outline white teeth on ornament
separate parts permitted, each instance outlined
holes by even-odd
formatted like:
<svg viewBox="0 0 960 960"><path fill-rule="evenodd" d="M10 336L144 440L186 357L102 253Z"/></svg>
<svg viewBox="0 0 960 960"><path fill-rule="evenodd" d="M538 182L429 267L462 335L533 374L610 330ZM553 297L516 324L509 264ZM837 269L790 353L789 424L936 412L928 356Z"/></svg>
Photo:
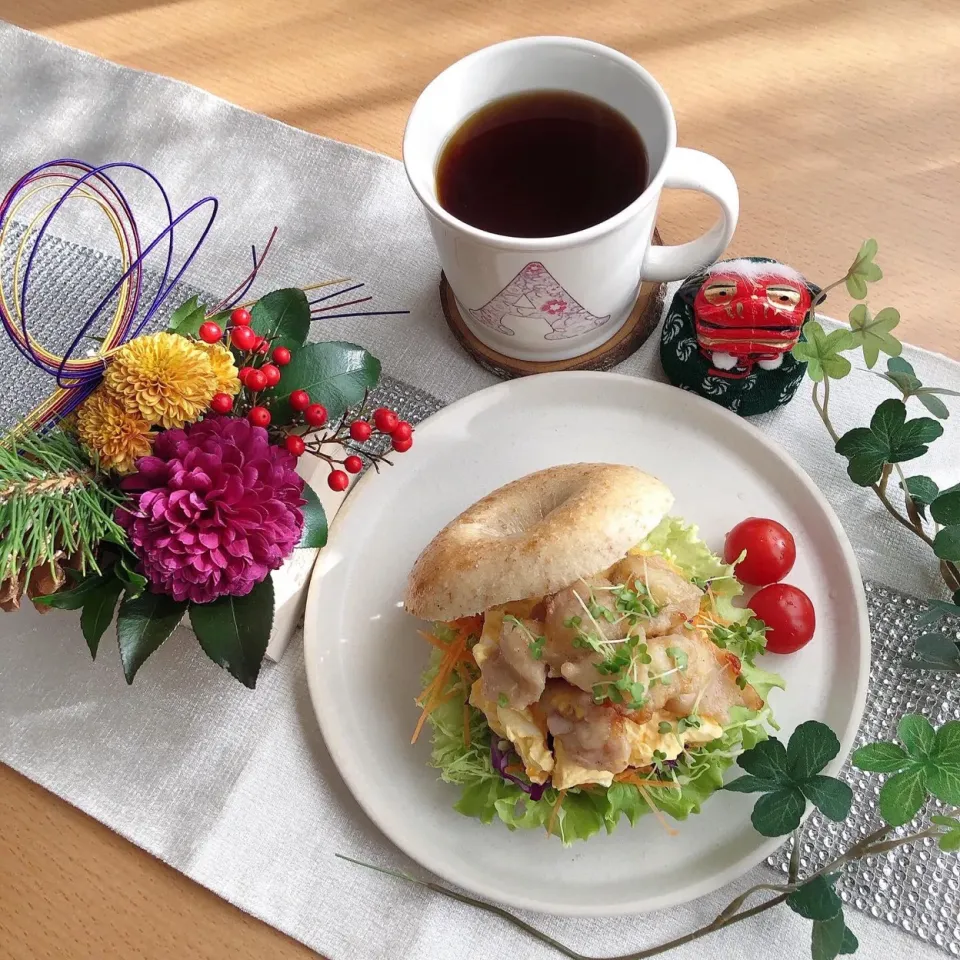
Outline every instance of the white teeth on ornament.
<svg viewBox="0 0 960 960"><path fill-rule="evenodd" d="M722 352L713 352L711 355L711 360L714 367L721 370L728 370L733 369L736 365L736 358L730 354Z"/></svg>
<svg viewBox="0 0 960 960"><path fill-rule="evenodd" d="M758 364L762 370L774 370L780 368L783 362L783 355L779 355L775 359L769 360L760 360Z"/></svg>

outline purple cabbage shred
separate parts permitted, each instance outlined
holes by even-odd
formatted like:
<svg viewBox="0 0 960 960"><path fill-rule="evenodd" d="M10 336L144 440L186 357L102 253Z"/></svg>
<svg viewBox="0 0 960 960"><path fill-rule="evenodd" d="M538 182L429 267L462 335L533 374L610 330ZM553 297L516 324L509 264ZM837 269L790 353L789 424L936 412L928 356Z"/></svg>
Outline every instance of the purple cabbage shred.
<svg viewBox="0 0 960 960"><path fill-rule="evenodd" d="M507 772L507 767L514 756L513 749L509 745L501 751L500 741L496 734L491 734L490 755L492 765L502 778L517 785L535 802L541 799L546 788L550 785L549 780L543 784L529 783Z"/></svg>

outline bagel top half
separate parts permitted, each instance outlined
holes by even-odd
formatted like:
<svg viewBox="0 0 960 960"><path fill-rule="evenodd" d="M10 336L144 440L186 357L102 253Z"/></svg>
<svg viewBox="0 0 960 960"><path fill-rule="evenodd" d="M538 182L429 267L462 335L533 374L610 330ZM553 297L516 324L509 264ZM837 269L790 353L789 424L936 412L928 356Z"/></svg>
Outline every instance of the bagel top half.
<svg viewBox="0 0 960 960"><path fill-rule="evenodd" d="M499 604L550 594L612 565L647 536L672 506L674 498L668 487L658 479L634 467L613 464L579 463L548 468L528 475L495 490L458 516L436 535L417 559L409 578L405 606L410 613L424 619L448 621L483 612Z"/></svg>

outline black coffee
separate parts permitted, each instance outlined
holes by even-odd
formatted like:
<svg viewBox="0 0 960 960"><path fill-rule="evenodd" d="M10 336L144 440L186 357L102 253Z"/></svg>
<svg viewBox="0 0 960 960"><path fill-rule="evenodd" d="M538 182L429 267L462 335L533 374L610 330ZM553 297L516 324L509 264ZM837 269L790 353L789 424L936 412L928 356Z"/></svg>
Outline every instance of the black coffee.
<svg viewBox="0 0 960 960"><path fill-rule="evenodd" d="M642 139L629 121L615 109L585 95L556 91L534 91L511 96L486 105L463 123L444 147L437 166L438 199L442 207L460 220L488 232L515 237L551 237L572 233L605 221L632 203L647 186L648 160Z"/></svg>

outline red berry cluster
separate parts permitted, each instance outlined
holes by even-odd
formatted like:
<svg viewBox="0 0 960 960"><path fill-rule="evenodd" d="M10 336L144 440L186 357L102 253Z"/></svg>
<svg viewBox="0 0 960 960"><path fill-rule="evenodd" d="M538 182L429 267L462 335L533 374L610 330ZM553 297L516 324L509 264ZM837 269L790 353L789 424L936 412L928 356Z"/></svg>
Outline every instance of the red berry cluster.
<svg viewBox="0 0 960 960"><path fill-rule="evenodd" d="M345 491L349 484L349 474L358 474L364 467L364 455L377 470L381 463L392 463L384 455L354 445L368 443L375 431L390 438L393 451L404 454L413 444L413 427L409 422L400 420L396 412L383 406L372 412L372 423L365 418L366 394L355 415L347 410L334 430L328 426L328 412L322 404L313 401L307 391L298 388L290 393L288 401L295 415L291 427L277 439L297 458L308 451L326 461L330 468L327 484L335 491ZM258 403L259 392L278 385L282 378L281 368L292 362L292 353L287 347L277 346L270 350L270 343L251 328L251 312L239 306L231 312L226 338L242 356L238 377L244 389L235 400L227 394L217 393L209 405L215 413L245 415L254 426L269 427L272 419L268 406ZM205 321L199 328L199 337L208 344L224 340L225 333L215 321ZM322 448L335 443L343 445L349 452L341 459L336 459ZM321 436L317 432L326 427Z"/></svg>
<svg viewBox="0 0 960 960"><path fill-rule="evenodd" d="M402 453L410 449L413 443L411 423L400 420L396 412L385 407L379 408L372 413L373 424L365 418L366 396L356 412L346 411L335 429L327 429L320 437L313 437L313 444L308 448L303 436L310 438L312 434L327 423L327 411L321 404L313 403L308 393L302 389L291 393L289 401L294 410L300 414L307 427L305 434L289 434L284 442L290 452L297 456L308 450L329 464L328 486L338 493L346 490L349 484L349 474L358 474L364 467L364 455L377 470L381 463L390 464L390 460L383 455L356 445L368 443L375 432L391 437L392 447L395 452ZM340 443L348 452L344 458L337 459L322 449L325 444Z"/></svg>
<svg viewBox="0 0 960 960"><path fill-rule="evenodd" d="M234 413L235 402L246 408L247 419L256 426L268 427L271 421L271 414L267 407L256 403L256 395L265 389L276 386L281 380L281 367L289 364L292 358L291 350L283 346L274 347L271 354L269 342L250 327L252 315L246 308L238 307L231 312L228 333L229 342L237 350L246 355L244 364L239 371L238 377L246 392L246 396L235 400L227 394L219 393L212 398L210 406L213 411L220 414ZM215 321L206 321L199 327L199 336L204 342L215 343L224 339L224 332ZM271 360L263 362L269 352Z"/></svg>

